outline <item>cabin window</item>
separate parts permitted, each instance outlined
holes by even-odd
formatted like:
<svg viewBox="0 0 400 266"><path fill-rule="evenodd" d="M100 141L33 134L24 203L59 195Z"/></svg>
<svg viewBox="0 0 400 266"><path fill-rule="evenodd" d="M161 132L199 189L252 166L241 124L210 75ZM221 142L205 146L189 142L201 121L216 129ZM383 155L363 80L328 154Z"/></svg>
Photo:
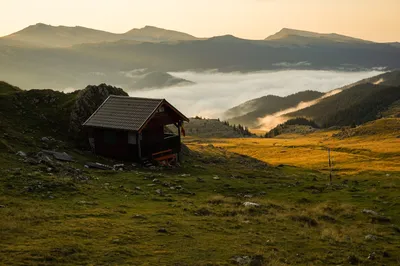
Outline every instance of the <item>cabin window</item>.
<svg viewBox="0 0 400 266"><path fill-rule="evenodd" d="M137 143L137 138L136 140L137 135L134 133L130 133L132 132L128 133L128 144L131 144L136 145Z"/></svg>
<svg viewBox="0 0 400 266"><path fill-rule="evenodd" d="M164 108L164 106L162 106L158 108L158 112L160 113L165 111Z"/></svg>
<svg viewBox="0 0 400 266"><path fill-rule="evenodd" d="M104 143L109 144L116 144L117 142L117 135L115 131L104 131Z"/></svg>

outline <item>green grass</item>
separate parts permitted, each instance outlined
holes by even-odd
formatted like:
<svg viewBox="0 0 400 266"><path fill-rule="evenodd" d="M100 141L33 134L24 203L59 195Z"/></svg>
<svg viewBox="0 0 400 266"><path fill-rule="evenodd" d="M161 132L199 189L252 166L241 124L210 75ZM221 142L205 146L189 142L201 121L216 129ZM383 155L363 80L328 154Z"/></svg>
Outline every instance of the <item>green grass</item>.
<svg viewBox="0 0 400 266"><path fill-rule="evenodd" d="M398 250L400 243L400 233L398 227L400 220L398 189L400 185L398 174L387 176L378 172L345 177L347 181L337 178L332 186L327 186L327 177L317 172L293 167L266 167L261 162L208 146L199 153L191 156L180 169L153 171L141 169L124 172L85 170L84 175L89 176L89 181L79 181L64 173L47 173L45 166L31 166L19 161L15 155L1 152L0 205L6 206L0 209L0 261L5 265L52 265L56 264L105 265L230 265L232 257L263 255L265 265L283 265L290 264L311 265L348 264L348 256L355 256L362 265L384 264L391 265L400 263ZM373 209L391 220L379 220L362 213L363 208ZM261 204L260 208L249 208L242 206L247 200ZM81 168L86 157L81 156L73 166ZM369 233L378 237L374 242L364 240ZM371 252L376 252L376 260L367 259ZM162 189L165 195L158 195L156 189ZM158 232L161 228L166 229L166 233ZM183 188L171 190L170 186ZM154 183L153 179L158 179L161 183Z"/></svg>

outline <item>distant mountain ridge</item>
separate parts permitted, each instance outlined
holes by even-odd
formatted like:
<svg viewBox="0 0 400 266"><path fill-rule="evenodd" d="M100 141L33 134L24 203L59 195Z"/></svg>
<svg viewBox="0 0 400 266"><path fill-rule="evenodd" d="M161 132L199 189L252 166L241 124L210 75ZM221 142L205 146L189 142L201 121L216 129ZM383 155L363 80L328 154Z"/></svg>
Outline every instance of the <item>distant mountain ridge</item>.
<svg viewBox="0 0 400 266"><path fill-rule="evenodd" d="M347 36L334 33L325 34L293 29L285 28L276 33L266 38L265 40L270 41L288 41L293 42L294 38L309 38L323 40L328 41L348 43L372 43L372 42L360 39Z"/></svg>
<svg viewBox="0 0 400 266"><path fill-rule="evenodd" d="M173 76L168 73L162 72L151 72L145 74L132 85L132 88L136 89L155 88L161 88L173 86L178 86L194 84L193 82L188 80L176 77Z"/></svg>
<svg viewBox="0 0 400 266"><path fill-rule="evenodd" d="M144 28L138 29L133 29L123 34L123 36L133 40L142 41L152 41L156 42L173 41L196 40L198 38L186 33L171 30L163 29L152 26L145 26Z"/></svg>
<svg viewBox="0 0 400 266"><path fill-rule="evenodd" d="M43 24L37 24L10 35L0 38L0 79L6 80L23 88L51 88L55 89L76 88L95 83L109 83L129 88L133 81L122 74L139 69L146 69L150 72L160 72L205 71L212 69L222 72L244 72L293 69L300 70L323 70L362 71L379 67L389 70L400 68L400 47L392 43L375 43L338 35L328 35L285 29L271 40L247 40L228 35L200 39L184 33L148 26L141 29L135 29L122 34L118 34L81 27L50 26Z"/></svg>
<svg viewBox="0 0 400 266"><path fill-rule="evenodd" d="M120 40L130 40L150 42L181 41L179 40L196 40L197 38L188 34L170 30L163 29L151 26L146 26L140 29L134 29L122 34L113 33L79 26L72 27L62 26L53 26L40 23L27 27L15 33L2 37L2 39L19 41L42 46L66 47L78 44L89 43L114 42Z"/></svg>

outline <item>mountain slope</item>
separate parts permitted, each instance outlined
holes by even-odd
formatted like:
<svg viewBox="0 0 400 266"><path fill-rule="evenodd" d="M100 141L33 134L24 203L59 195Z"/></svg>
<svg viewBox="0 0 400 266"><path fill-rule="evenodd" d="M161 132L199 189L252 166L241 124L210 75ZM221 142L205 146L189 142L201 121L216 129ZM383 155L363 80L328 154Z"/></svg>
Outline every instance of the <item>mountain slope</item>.
<svg viewBox="0 0 400 266"><path fill-rule="evenodd" d="M6 94L20 91L21 89L17 87L7 83L3 81L0 81L0 94Z"/></svg>
<svg viewBox="0 0 400 266"><path fill-rule="evenodd" d="M188 40L196 40L197 38L191 35L184 33L176 31L159 28L151 26L145 26L144 28L138 29L133 29L123 34L124 39L128 39L140 41L161 42L171 41Z"/></svg>
<svg viewBox="0 0 400 266"><path fill-rule="evenodd" d="M93 43L111 41L115 41L121 39L119 35L103 31L86 28L77 26L78 27L54 26L48 25L41 23L35 24L10 35L3 37L3 39L20 41L41 46L64 47L71 46L75 44L86 43Z"/></svg>
<svg viewBox="0 0 400 266"><path fill-rule="evenodd" d="M391 104L395 102L400 99L400 87L386 87L374 92L369 95L359 102L347 108L341 110L329 116L319 116L318 119L325 127L335 126L339 126L358 125L381 118L382 112L387 110Z"/></svg>
<svg viewBox="0 0 400 266"><path fill-rule="evenodd" d="M321 97L325 94L320 92L314 91L304 91L284 97L270 95L248 101L238 106L232 108L225 112L225 117L230 117L229 122L235 124L242 124L251 127L257 126L257 119L264 116L275 113L288 108L296 106L301 102L311 101Z"/></svg>
<svg viewBox="0 0 400 266"><path fill-rule="evenodd" d="M160 42L186 40L195 40L195 37L188 34L149 26L139 29L133 29L123 34L119 34L77 26L76 27L58 26L54 26L38 23L38 24L30 26L17 32L4 37L0 39L18 41L30 44L48 47L69 47L77 44L90 43L112 42L124 39L149 42Z"/></svg>
<svg viewBox="0 0 400 266"><path fill-rule="evenodd" d="M284 28L282 30L270 36L265 39L267 41L278 41L284 43L284 42L293 44L294 43L298 44L303 43L315 41L325 42L350 43L371 43L364 40L342 35L334 33L326 34L317 33L313 32L299 30Z"/></svg>
<svg viewBox="0 0 400 266"><path fill-rule="evenodd" d="M306 117L312 119L323 127L350 125L363 123L378 118L381 112L385 111L394 103L400 99L400 84L388 86L387 85L366 83L361 83L344 90L340 93L324 99L312 106L287 115L290 117Z"/></svg>
<svg viewBox="0 0 400 266"><path fill-rule="evenodd" d="M133 83L132 88L136 89L153 88L160 88L172 86L193 84L194 83L188 80L175 77L167 73L163 72L151 72L149 73L144 75L143 77Z"/></svg>

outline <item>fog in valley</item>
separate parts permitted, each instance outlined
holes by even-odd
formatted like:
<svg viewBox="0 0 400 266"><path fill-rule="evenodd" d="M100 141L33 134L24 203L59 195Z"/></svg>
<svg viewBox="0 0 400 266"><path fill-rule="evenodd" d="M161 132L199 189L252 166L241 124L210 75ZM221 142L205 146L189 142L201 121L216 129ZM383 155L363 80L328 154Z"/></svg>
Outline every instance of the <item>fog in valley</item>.
<svg viewBox="0 0 400 266"><path fill-rule="evenodd" d="M303 102L301 102L296 106L282 110L271 115L267 115L264 117L258 119L259 121L260 129L263 130L268 131L274 128L280 124L284 123L290 119L291 118L284 115L301 110L316 104L321 101L321 100L337 94L343 91L341 89L337 89L332 91L328 92L321 97L315 100Z"/></svg>
<svg viewBox="0 0 400 266"><path fill-rule="evenodd" d="M379 71L347 72L327 71L300 70L289 70L285 71L242 73L222 73L210 71L208 72L171 72L170 75L195 82L195 84L162 88L148 89L129 91L129 96L156 98L164 98L166 99L189 117L197 115L208 118L222 118L222 113L228 109L249 100L271 94L279 96L286 96L298 92L306 90L313 90L325 92L344 86L357 81L383 73Z"/></svg>

